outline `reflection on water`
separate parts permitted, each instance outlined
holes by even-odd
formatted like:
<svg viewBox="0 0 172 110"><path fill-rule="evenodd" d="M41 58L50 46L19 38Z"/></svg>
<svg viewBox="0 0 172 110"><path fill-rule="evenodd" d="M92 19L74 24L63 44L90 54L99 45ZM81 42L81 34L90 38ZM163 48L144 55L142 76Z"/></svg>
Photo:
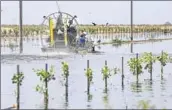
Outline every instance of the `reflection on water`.
<svg viewBox="0 0 172 110"><path fill-rule="evenodd" d="M139 83L137 84L135 80L135 76L131 74L127 65L127 60L133 56L130 54L130 45L126 44L116 48L110 45L101 46L100 51L106 52L103 54L88 54L82 57L79 55L72 54L66 55L63 54L59 55L56 54L52 55L43 55L35 54L31 55L24 54L26 55L10 54L1 56L2 69L1 70L1 84L2 92L1 94L2 100L1 104L2 108L6 108L15 103L15 98L11 95L15 87L11 83L11 78L13 74L16 69L16 63L19 63L21 67L21 71L24 73L25 77L23 84L21 88L21 101L24 103L21 103L21 108L42 108L43 100L41 96L35 92L34 86L39 82L39 80L32 70L34 68L44 68L44 64L47 63L55 66L55 76L57 80L53 82L49 85L49 93L50 97L49 108L61 108L66 109L75 108L92 109L101 108L126 109L126 105L129 109L133 108L137 108L138 100L146 100L150 99L153 104L155 104L156 108L172 108L171 101L172 103L172 83L171 76L172 72L171 68L172 64L167 64L167 67L164 67L164 78L165 79L161 80L160 75L160 64L154 64L153 79L152 83L149 79L150 74L145 71L143 75L139 76ZM102 81L102 75L100 74L101 68L104 64L104 60L108 60L108 67L121 66L121 56L124 56L124 73L125 77L123 86L121 86L121 73L117 74L113 77L108 80L112 85L108 85L108 90L106 93L102 93L104 86L104 81ZM161 50L172 52L171 45L172 41L164 41L164 42L140 44L134 44L134 52L141 53L145 51L149 52L150 51L154 53L160 53ZM96 89L91 91L91 95L87 96L85 92L84 92L87 86L85 79L84 69L86 66L86 62L89 58L90 62L90 66L94 72L93 77L94 83L91 88ZM64 60L68 62L70 71L69 83L69 87L66 89L64 85L61 85L60 81L61 77L61 61ZM35 47L31 47L27 46L27 51L33 50L36 54L35 50L39 52Z"/></svg>
<svg viewBox="0 0 172 110"><path fill-rule="evenodd" d="M149 80L151 79L146 79L144 80L145 84L144 82L145 87L144 90L149 91L153 91L153 87L152 89L153 85L153 81Z"/></svg>
<svg viewBox="0 0 172 110"><path fill-rule="evenodd" d="M69 100L68 99L68 86L69 86L68 82L68 78L66 78L65 91L65 109L69 108L68 107Z"/></svg>
<svg viewBox="0 0 172 110"><path fill-rule="evenodd" d="M122 44L115 43L111 45L115 47L115 48L119 48Z"/></svg>
<svg viewBox="0 0 172 110"><path fill-rule="evenodd" d="M130 52L133 53L133 43L131 43Z"/></svg>
<svg viewBox="0 0 172 110"><path fill-rule="evenodd" d="M156 108L153 104L152 106L150 100L144 101L145 100L141 100L140 102L139 100L138 108L141 109L146 109L144 110L149 109L156 109Z"/></svg>
<svg viewBox="0 0 172 110"><path fill-rule="evenodd" d="M138 92L136 93L142 92L142 83L140 83L132 82L131 84L131 88L132 92Z"/></svg>
<svg viewBox="0 0 172 110"><path fill-rule="evenodd" d="M87 94L87 109L92 109L91 104L93 97L93 95L91 94Z"/></svg>
<svg viewBox="0 0 172 110"><path fill-rule="evenodd" d="M110 105L109 104L109 97L108 92L106 93L104 93L103 100L103 104L104 102L105 109L112 109Z"/></svg>
<svg viewBox="0 0 172 110"><path fill-rule="evenodd" d="M164 79L162 80L161 81L161 89L164 90L165 90L165 88L166 80Z"/></svg>

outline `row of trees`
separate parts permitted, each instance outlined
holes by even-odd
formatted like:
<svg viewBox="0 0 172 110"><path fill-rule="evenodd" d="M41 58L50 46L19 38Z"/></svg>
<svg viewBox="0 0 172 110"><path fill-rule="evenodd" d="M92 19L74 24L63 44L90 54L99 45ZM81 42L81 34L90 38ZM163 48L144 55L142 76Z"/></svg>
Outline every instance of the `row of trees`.
<svg viewBox="0 0 172 110"><path fill-rule="evenodd" d="M111 33L130 33L131 31L131 27L130 25L126 26L117 25L111 26L103 26L99 25L95 26L85 25L80 25L79 28L79 30L84 30L90 33L90 34L94 34ZM147 32L158 32L167 33L172 32L172 26L158 25L138 25L133 27L133 31L134 33ZM38 25L24 25L23 28L23 36L27 37L30 36L47 35L48 35L49 31L48 30L48 26ZM17 25L3 25L2 27L2 31L1 35L4 37L18 37L19 35L19 26Z"/></svg>
<svg viewBox="0 0 172 110"><path fill-rule="evenodd" d="M80 26L81 31L82 30L85 30L91 33L130 33L131 31L131 26L105 26L107 27L103 26ZM172 26L135 26L133 27L133 31L134 33L147 32L172 32Z"/></svg>
<svg viewBox="0 0 172 110"><path fill-rule="evenodd" d="M23 28L23 36L27 37L32 36L36 36L42 34L47 35L48 33L49 32L45 30L49 29L44 26L38 25L24 25ZM4 37L18 37L19 35L19 26L15 25L9 25L7 26L2 26L2 31L1 35Z"/></svg>

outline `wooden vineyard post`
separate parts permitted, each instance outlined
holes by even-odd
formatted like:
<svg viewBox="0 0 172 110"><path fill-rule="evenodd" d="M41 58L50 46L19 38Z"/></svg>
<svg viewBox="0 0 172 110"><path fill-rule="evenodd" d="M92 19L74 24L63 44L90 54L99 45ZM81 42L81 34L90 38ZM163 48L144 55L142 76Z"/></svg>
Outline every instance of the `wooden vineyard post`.
<svg viewBox="0 0 172 110"><path fill-rule="evenodd" d="M138 86L138 77L139 73L138 62L138 52L136 55L137 64L136 71L136 77L137 81L136 82Z"/></svg>
<svg viewBox="0 0 172 110"><path fill-rule="evenodd" d="M46 77L45 79L45 94L44 94L45 108L47 110L48 108L48 81ZM46 62L45 67L46 74L48 71L48 64Z"/></svg>
<svg viewBox="0 0 172 110"><path fill-rule="evenodd" d="M19 78L20 74L20 69L19 71L20 66L18 64L17 66L17 77L18 75L17 81L18 79L17 88L17 109L19 110L20 108L20 81L19 83L20 77Z"/></svg>
<svg viewBox="0 0 172 110"><path fill-rule="evenodd" d="M122 57L122 76L121 74L122 82L122 88L124 88L124 57Z"/></svg>
<svg viewBox="0 0 172 110"><path fill-rule="evenodd" d="M66 103L68 103L68 79L69 75L66 75L66 82L65 86L66 90L65 91L65 95ZM69 74L69 70L68 73L66 74Z"/></svg>
<svg viewBox="0 0 172 110"><path fill-rule="evenodd" d="M107 77L105 77L105 90L107 93ZM107 66L107 60L105 60L105 66Z"/></svg>
<svg viewBox="0 0 172 110"><path fill-rule="evenodd" d="M90 92L90 80L88 76L87 78L87 93L89 96ZM89 60L87 60L87 69L89 69Z"/></svg>

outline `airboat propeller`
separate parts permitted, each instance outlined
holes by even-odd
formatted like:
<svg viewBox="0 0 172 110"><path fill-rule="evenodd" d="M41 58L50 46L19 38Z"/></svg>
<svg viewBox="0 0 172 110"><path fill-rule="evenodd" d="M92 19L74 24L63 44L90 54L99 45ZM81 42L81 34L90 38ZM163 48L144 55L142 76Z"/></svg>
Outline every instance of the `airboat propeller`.
<svg viewBox="0 0 172 110"><path fill-rule="evenodd" d="M64 48L70 46L71 46L72 42L75 41L76 38L79 32L79 28L78 27L79 25L76 19L77 18L76 14L75 16L73 16L67 13L63 12L57 12L50 14L47 16L43 16L42 28L41 35L41 42L43 49L43 50L47 48L47 49L49 48L54 49L63 47L61 48ZM46 37L45 39L45 35L47 35Z"/></svg>
<svg viewBox="0 0 172 110"><path fill-rule="evenodd" d="M76 18L78 17L75 15L73 16L67 13L58 11L47 16L43 16L44 19L42 23L41 40L42 48L41 48L43 52L52 51L58 51L61 49L67 49L76 51L79 50L88 50L88 51L92 50L93 46L93 42L88 40L87 41L83 47L80 46L78 37L79 31L79 25ZM45 39L45 33L47 33L48 34Z"/></svg>

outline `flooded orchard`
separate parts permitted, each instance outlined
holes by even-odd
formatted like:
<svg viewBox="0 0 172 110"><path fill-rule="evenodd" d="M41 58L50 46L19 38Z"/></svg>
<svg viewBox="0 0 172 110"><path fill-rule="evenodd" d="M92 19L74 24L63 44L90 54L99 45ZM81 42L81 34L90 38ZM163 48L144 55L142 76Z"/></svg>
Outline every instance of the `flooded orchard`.
<svg viewBox="0 0 172 110"><path fill-rule="evenodd" d="M1 72L2 74L1 83L2 92L1 90L2 103L2 108L6 108L14 104L16 101L15 93L16 85L12 83L12 78L15 73L17 73L17 64L19 64L20 70L24 75L23 83L20 88L20 108L23 109L28 108L33 109L44 108L44 96L35 91L36 86L40 83L40 79L32 69L45 69L45 64L47 63L49 69L52 64L55 70L55 80L49 82L48 87L49 99L48 103L48 108L54 109L59 108L70 108L77 109L81 108L85 109L89 108L94 109L94 108L109 109L113 108L114 109L138 108L138 104L140 100L150 100L150 105L153 105L157 108L172 108L171 101L172 103L172 82L171 78L172 76L171 63L167 63L164 67L163 75L163 79L161 79L161 65L158 61L153 64L152 80L152 84L150 81L150 74L143 68L143 72L139 76L139 86L136 86L136 76L132 74L128 65L127 62L131 58L135 57L138 52L140 57L143 52L151 52L155 55L159 55L162 50L168 53L171 57L172 50L171 46L172 40L167 41L143 43L133 44L133 53L130 53L131 44L124 44L117 47L110 44L106 45L101 45L95 49L102 53L90 53L82 55L81 54L71 53L58 52L54 53L40 53L40 47L34 45L32 41L26 42L24 44L24 54L20 55L14 52L12 54L7 47L1 47L2 52L1 59ZM104 84L103 75L101 71L105 64L106 60L109 68L119 68L116 74L111 73L111 75L108 79L107 83L107 92L104 92L105 87ZM89 60L89 66L92 70L93 78L90 87L90 93L88 97L87 93L87 77L85 74L85 70L83 70L87 68L87 60ZM65 81L63 75L62 66L61 62L66 61L69 67L68 88L66 93L65 86ZM124 77L124 81L122 86L122 56L124 59L123 71Z"/></svg>
<svg viewBox="0 0 172 110"><path fill-rule="evenodd" d="M166 1L162 2L147 2L127 1L123 2L117 1L113 2L101 1L103 2L90 1L92 2L85 1L85 3L77 1L67 2L58 1L30 2L21 0L13 2L0 2L1 13L0 14L1 20L0 24L1 52L1 109L91 109L168 109L172 108L172 68L172 50L171 46L172 42L172 27L171 20L172 16L168 13L172 3ZM83 8L83 4L88 7L90 8Z"/></svg>

